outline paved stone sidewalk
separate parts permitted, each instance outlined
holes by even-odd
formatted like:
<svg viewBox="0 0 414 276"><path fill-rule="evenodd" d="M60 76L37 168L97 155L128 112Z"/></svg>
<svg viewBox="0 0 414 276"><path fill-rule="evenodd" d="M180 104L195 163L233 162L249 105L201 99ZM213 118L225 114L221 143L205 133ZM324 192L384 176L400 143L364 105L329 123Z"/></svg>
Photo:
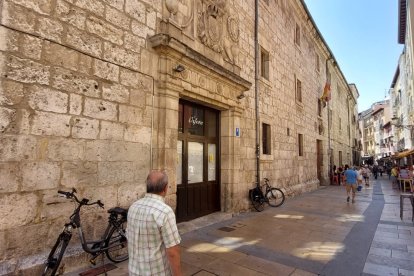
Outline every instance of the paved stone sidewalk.
<svg viewBox="0 0 414 276"><path fill-rule="evenodd" d="M253 212L230 218L225 214L217 214L201 219L202 222L219 216L221 221L192 231L197 221L180 225L180 230L187 233L182 234L182 262L184 275L339 275L414 275L414 226L411 220L411 206L408 200L404 206L404 217L402 221L399 216L399 191L391 188L387 175L371 182L371 186L357 193L356 203L346 203L345 187L331 186L287 200L284 205L278 208L268 208L262 213ZM107 273L113 276L128 275L127 263L117 264L118 268Z"/></svg>

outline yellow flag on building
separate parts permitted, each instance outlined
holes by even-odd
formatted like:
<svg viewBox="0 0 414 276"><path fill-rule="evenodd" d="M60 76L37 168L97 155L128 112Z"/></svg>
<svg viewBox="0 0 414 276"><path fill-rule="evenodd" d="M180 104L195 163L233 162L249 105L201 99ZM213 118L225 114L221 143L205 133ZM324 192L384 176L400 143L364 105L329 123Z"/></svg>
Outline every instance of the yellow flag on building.
<svg viewBox="0 0 414 276"><path fill-rule="evenodd" d="M327 69L326 78L326 82L324 87L322 97L321 95L321 100L323 100L325 102L329 102L327 101L331 100L331 88L330 73L328 72L328 68L325 69Z"/></svg>
<svg viewBox="0 0 414 276"><path fill-rule="evenodd" d="M321 98L323 101L328 102L331 98L331 89L330 84L331 83L327 82L324 87L323 94Z"/></svg>

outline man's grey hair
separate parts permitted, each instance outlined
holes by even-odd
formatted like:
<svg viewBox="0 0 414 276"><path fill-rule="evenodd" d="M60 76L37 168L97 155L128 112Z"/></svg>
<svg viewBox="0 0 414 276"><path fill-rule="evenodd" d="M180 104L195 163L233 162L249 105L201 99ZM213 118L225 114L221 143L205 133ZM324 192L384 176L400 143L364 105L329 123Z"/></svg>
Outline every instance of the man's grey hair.
<svg viewBox="0 0 414 276"><path fill-rule="evenodd" d="M163 192L165 188L168 184L168 177L166 173L165 172L157 171L151 171L146 179L147 193L159 194Z"/></svg>

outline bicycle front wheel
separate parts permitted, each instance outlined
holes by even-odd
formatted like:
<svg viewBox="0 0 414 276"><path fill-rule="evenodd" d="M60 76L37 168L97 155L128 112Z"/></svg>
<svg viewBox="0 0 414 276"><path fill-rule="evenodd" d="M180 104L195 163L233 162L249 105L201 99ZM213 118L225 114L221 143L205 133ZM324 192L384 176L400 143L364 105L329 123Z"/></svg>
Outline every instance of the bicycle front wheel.
<svg viewBox="0 0 414 276"><path fill-rule="evenodd" d="M267 201L269 205L273 207L277 207L281 206L284 202L285 200L285 196L282 190L278 188L271 188L271 189L267 191L266 196Z"/></svg>
<svg viewBox="0 0 414 276"><path fill-rule="evenodd" d="M71 237L70 235L63 233L61 233L58 238L49 255L46 261L44 270L42 274L42 276L52 276L56 275L56 273L59 267L65 251Z"/></svg>
<svg viewBox="0 0 414 276"><path fill-rule="evenodd" d="M109 260L116 263L124 261L128 259L128 244L126 236L126 231L127 221L125 220L117 227L113 226L109 233L108 237L106 241L105 247L107 247L106 254Z"/></svg>
<svg viewBox="0 0 414 276"><path fill-rule="evenodd" d="M264 209L264 203L263 196L262 196L260 191L256 189L252 189L250 193L250 199L255 210L259 212L263 211Z"/></svg>

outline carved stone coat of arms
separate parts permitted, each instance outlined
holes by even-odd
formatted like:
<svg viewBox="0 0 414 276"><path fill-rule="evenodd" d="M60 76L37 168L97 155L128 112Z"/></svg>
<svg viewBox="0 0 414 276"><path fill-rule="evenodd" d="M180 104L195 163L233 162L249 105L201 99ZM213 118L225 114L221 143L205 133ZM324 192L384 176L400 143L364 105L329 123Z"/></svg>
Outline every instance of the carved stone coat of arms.
<svg viewBox="0 0 414 276"><path fill-rule="evenodd" d="M201 42L216 52L222 54L225 60L233 64L237 64L239 49L238 45L240 33L239 32L239 20L229 12L227 1L223 0L204 0L198 10L197 35Z"/></svg>

